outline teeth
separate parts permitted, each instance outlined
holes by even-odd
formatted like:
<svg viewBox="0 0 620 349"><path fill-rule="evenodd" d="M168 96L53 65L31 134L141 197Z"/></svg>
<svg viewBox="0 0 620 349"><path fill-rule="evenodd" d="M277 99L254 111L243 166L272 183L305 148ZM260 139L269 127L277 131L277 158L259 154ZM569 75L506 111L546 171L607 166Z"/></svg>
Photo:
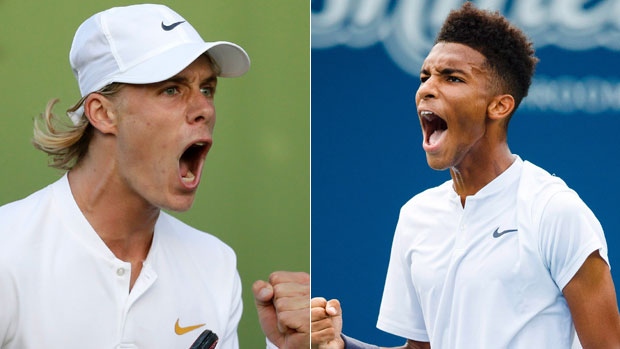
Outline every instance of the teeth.
<svg viewBox="0 0 620 349"><path fill-rule="evenodd" d="M424 110L420 112L420 116L424 117L428 119L431 116L435 114L433 112Z"/></svg>
<svg viewBox="0 0 620 349"><path fill-rule="evenodd" d="M192 146L196 147L200 147L205 146L206 143L204 142L198 142L192 145Z"/></svg>
<svg viewBox="0 0 620 349"><path fill-rule="evenodd" d="M192 172L188 170L187 174L183 177L182 176L182 181L188 183L194 182L195 176Z"/></svg>

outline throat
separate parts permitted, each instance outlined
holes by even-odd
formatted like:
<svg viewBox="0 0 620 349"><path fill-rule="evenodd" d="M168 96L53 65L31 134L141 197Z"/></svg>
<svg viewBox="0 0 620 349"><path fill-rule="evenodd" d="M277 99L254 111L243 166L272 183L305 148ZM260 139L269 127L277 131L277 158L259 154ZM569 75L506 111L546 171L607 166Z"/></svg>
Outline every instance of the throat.
<svg viewBox="0 0 620 349"><path fill-rule="evenodd" d="M450 172L455 192L460 196L464 208L466 196L473 196L503 173L509 168L516 158L510 154L506 157L500 157L494 160L474 159L466 163L461 162L461 166L457 167L451 167Z"/></svg>
<svg viewBox="0 0 620 349"><path fill-rule="evenodd" d="M131 262L131 271L130 280L129 293L132 290L134 285L142 270L143 265L144 261L143 260L139 261Z"/></svg>
<svg viewBox="0 0 620 349"><path fill-rule="evenodd" d="M113 241L107 241L103 239L106 244L115 257L124 262L130 263L131 267L129 292L132 289L143 268L143 264L146 259L151 248L153 235L152 234L145 239L135 238L121 241L117 240Z"/></svg>
<svg viewBox="0 0 620 349"><path fill-rule="evenodd" d="M473 196L488 183L478 182L475 178L475 176L471 176L468 172L464 172L454 167L450 168L450 172L453 182L453 188L454 190L460 198L462 207L465 207L466 200L467 196Z"/></svg>

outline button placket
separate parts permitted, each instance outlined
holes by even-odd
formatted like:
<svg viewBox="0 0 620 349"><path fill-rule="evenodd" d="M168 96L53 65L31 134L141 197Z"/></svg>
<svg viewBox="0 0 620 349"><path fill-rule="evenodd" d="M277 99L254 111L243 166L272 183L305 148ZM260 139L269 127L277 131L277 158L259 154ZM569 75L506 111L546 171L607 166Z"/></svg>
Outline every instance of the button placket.
<svg viewBox="0 0 620 349"><path fill-rule="evenodd" d="M138 348L135 344L131 343L121 343L115 347L117 348L115 349L136 349Z"/></svg>

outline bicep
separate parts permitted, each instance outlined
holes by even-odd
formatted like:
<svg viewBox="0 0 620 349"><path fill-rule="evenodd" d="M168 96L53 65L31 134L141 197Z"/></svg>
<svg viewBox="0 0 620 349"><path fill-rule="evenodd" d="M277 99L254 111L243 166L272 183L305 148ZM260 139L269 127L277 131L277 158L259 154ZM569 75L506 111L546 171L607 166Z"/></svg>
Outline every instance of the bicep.
<svg viewBox="0 0 620 349"><path fill-rule="evenodd" d="M590 254L574 276L562 290L568 304L578 336L584 348L593 347L604 347L611 344L620 345L620 316L617 303L615 290L609 267L606 261L602 258L597 250Z"/></svg>

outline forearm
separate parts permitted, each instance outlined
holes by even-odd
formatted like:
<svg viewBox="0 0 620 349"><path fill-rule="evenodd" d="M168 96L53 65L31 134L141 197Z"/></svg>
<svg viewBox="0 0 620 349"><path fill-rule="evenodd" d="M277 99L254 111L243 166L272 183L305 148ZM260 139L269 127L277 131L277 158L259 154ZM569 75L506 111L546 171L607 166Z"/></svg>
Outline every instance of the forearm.
<svg viewBox="0 0 620 349"><path fill-rule="evenodd" d="M344 342L344 349L379 349L379 347L375 345L368 344L347 336L343 334L341 334L341 336Z"/></svg>

